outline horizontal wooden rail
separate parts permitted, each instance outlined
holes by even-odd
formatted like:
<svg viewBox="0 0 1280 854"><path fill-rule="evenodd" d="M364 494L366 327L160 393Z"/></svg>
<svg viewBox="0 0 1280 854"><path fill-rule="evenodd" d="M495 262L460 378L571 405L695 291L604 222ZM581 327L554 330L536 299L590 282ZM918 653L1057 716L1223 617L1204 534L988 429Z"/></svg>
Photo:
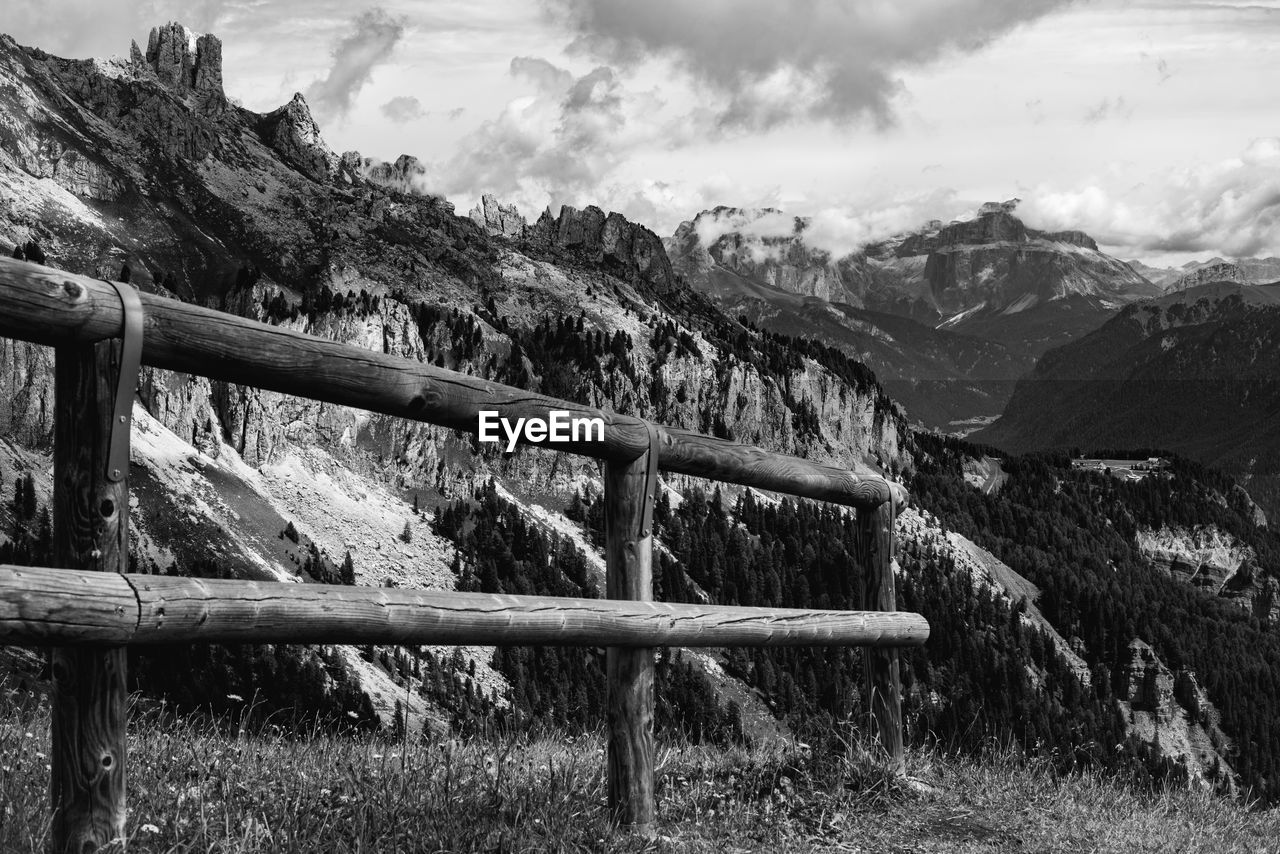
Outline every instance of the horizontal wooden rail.
<svg viewBox="0 0 1280 854"><path fill-rule="evenodd" d="M930 626L919 614L897 612L818 611L679 604L654 602L544 597L175 577L0 565L0 644L46 644L277 643L622 646L682 646L686 647L821 645L919 646L927 640Z"/></svg>
<svg viewBox="0 0 1280 854"><path fill-rule="evenodd" d="M142 359L147 365L407 418L476 433L480 410L498 410L505 418L547 418L552 410L566 411L570 418L600 418L605 422L604 441L548 441L534 444L616 462L630 462L645 453L649 445L647 428L641 420L529 392L400 357L370 351L175 300L141 294L146 317ZM906 503L906 491L878 476L868 476L671 427L659 427L660 469L862 508L873 508L891 499L898 510ZM0 258L0 336L53 346L76 342L94 342L121 335L123 319L119 297L109 283L13 259Z"/></svg>

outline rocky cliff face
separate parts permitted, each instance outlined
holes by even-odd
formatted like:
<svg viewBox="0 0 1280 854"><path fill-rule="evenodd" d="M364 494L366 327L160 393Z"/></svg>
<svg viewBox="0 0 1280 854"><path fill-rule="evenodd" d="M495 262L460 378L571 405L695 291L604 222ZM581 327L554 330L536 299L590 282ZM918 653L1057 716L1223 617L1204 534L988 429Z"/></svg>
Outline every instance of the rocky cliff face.
<svg viewBox="0 0 1280 854"><path fill-rule="evenodd" d="M1268 258L1266 259L1241 259L1231 262L1215 259L1193 268L1174 279L1168 287L1169 291L1180 291L1208 284L1223 282L1242 284L1267 284L1280 281L1280 259Z"/></svg>
<svg viewBox="0 0 1280 854"><path fill-rule="evenodd" d="M145 56L141 54L135 41L132 47L131 58L136 68L148 68L161 83L183 96L190 95L193 106L198 113L216 116L227 109L227 101L223 89L221 41L211 33L199 37L178 23L151 29Z"/></svg>
<svg viewBox="0 0 1280 854"><path fill-rule="evenodd" d="M1215 595L1225 594L1230 587L1237 589L1257 573L1256 554L1253 549L1214 527L1199 527L1192 529L1164 527L1157 530L1138 530L1137 544L1140 551L1153 565Z"/></svg>
<svg viewBox="0 0 1280 854"><path fill-rule="evenodd" d="M300 172L318 182L324 183L335 173L339 158L326 145L301 93L296 93L290 102L263 117L257 127L264 141L286 161Z"/></svg>
<svg viewBox="0 0 1280 854"><path fill-rule="evenodd" d="M646 227L629 221L619 213L606 213L594 205L579 210L571 206L562 206L557 217L546 209L536 223L525 231L526 241L536 249L552 251L560 256L584 258L638 282L651 294L659 297L672 295L681 288L661 239Z"/></svg>
<svg viewBox="0 0 1280 854"><path fill-rule="evenodd" d="M524 235L527 224L514 205L501 204L493 194L484 194L480 203L468 213L469 218L491 235L512 238L518 238Z"/></svg>
<svg viewBox="0 0 1280 854"><path fill-rule="evenodd" d="M1132 267L1154 283L1168 291L1183 290L1214 282L1233 282L1241 284L1266 284L1280 281L1280 258L1241 258L1229 261L1216 257L1204 262L1189 262L1181 267L1162 268L1150 267L1136 261L1129 262Z"/></svg>
<svg viewBox="0 0 1280 854"><path fill-rule="evenodd" d="M1134 639L1129 646L1129 660L1117 701L1130 733L1159 756L1185 766L1190 780L1208 786L1221 785L1228 791L1235 792L1235 774L1227 758L1233 750L1232 743L1219 727L1219 715L1192 672L1183 670L1173 674L1145 641Z"/></svg>

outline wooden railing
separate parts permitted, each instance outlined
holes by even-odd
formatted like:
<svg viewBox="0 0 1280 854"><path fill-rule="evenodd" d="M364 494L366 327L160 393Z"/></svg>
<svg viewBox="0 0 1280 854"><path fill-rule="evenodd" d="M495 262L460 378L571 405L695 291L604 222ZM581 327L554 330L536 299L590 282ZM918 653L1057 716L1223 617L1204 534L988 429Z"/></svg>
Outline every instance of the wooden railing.
<svg viewBox="0 0 1280 854"><path fill-rule="evenodd" d="M126 321L121 294L109 283L9 259L0 259L0 335L55 347L54 568L0 566L0 643L52 645L53 698L51 778L52 850L81 853L125 836L126 644L240 642L448 644L551 644L605 646L608 689L608 789L611 814L618 825L646 835L654 832L653 649L659 646L865 645L865 699L870 721L894 771L904 770L897 647L924 644L930 627L920 615L896 612L892 563L894 515L908 500L905 490L882 479L550 398L410 360L356 348L183 302L142 294L142 364L427 422L474 433L481 410L496 410L508 418L548 417L553 410L604 421L603 438L530 443L604 460L606 596L604 600L517 596L127 575L128 472L108 467L112 429L122 422L116 398ZM842 612L653 603L651 518L654 476L658 469L843 504L856 509L863 611Z"/></svg>

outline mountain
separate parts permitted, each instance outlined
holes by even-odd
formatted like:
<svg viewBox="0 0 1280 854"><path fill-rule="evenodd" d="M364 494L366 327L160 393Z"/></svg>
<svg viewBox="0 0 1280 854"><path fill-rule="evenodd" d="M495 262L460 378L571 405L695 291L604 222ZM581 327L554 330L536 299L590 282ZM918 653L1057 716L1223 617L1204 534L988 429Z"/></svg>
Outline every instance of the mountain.
<svg viewBox="0 0 1280 854"><path fill-rule="evenodd" d="M666 244L675 270L695 289L708 294L728 312L774 330L811 329L823 340L870 364L906 406L909 414L927 425L952 431L963 422L998 415L1015 381L1042 351L1098 326L1126 303L1159 293L1158 289L1127 265L1100 252L1092 239L1080 232L1042 232L1030 229L1014 216L1015 201L985 205L971 221L931 222L924 230L866 246L859 252L837 256L806 241L812 222L771 209L748 210L720 207L682 223Z"/></svg>
<svg viewBox="0 0 1280 854"><path fill-rule="evenodd" d="M329 149L301 94L266 115L243 109L224 97L219 39L171 24L153 29L145 51L135 45L128 59L65 60L0 37L0 250L77 272L129 279L134 285L340 341L865 471L902 463L900 414L864 367L833 351L795 351L730 319L676 281L660 239L646 228L593 207L547 212L515 241L495 237L443 200L417 192L422 166L411 156L390 163ZM356 583L455 588L455 543L433 532L426 513L494 478L517 508L555 540L568 528L560 512L576 488L600 481L595 461L545 452L475 453L472 439L444 429L147 368L136 407L132 490L139 503L132 517L136 565L144 571L203 572L272 579L335 579L347 572ZM5 486L30 477L35 502L48 505L53 353L8 339L0 344L0 471ZM379 653L339 650L340 662L312 660L316 667L349 671L389 722L400 676L378 665ZM468 652L465 677L502 695L509 683L483 650ZM33 515L7 514L9 544L38 539ZM441 710L414 692L409 700L412 723L441 719Z"/></svg>
<svg viewBox="0 0 1280 854"><path fill-rule="evenodd" d="M686 262L647 227L591 205L543 212L531 223L491 196L465 217L421 190L424 166L408 155L390 162L329 149L302 96L261 115L224 98L219 40L167 24L126 59L69 61L0 38L0 250L71 271L128 279L143 290L205 304L287 328L584 403L906 481L917 505L897 518L900 607L924 613L934 629L928 646L902 656L909 738L979 753L989 743L1015 744L1064 770L1088 766L1185 778L1276 799L1280 686L1274 685L1276 543L1219 475L1175 460L1168 479L1140 486L1102 481L1059 457L997 460L993 450L914 431L869 366L851 357L837 326L857 326L874 357L963 379L970 358L1017 371L1010 348L889 312L1008 304L1015 290L972 271L989 263L1011 282L1032 266L1062 273L1041 292L1120 300L1104 281L1109 262L1079 239L1028 232L1000 205L975 220L916 235L918 247L847 260L879 288L806 294L771 285L782 331L739 321L691 283ZM602 586L602 478L597 462L525 447L506 455L464 433L150 368L140 378L130 467L132 567L141 572L598 597ZM204 709L276 723L311 715L322 724L404 733L598 728L605 680L599 651L555 648L197 647L133 652L133 687L184 710ZM655 511L655 582L667 600L856 609L855 522L838 507L668 476ZM795 737L832 750L859 709L859 651L815 649L662 651L658 666L658 730L717 743ZM52 352L7 340L0 343L0 489L0 562L48 562L50 540ZM716 261L718 281L765 285Z"/></svg>
<svg viewBox="0 0 1280 854"><path fill-rule="evenodd" d="M1276 430L1280 406L1280 285L1249 285L1230 281L1196 285L1150 301L1129 306L1104 326L1074 342L1046 353L1015 391L1002 417L973 438L1013 451L1046 448L1144 447L1173 449L1228 471L1247 481L1251 492L1273 519L1279 509L1276 478L1280 473L1280 443Z"/></svg>
<svg viewBox="0 0 1280 854"><path fill-rule="evenodd" d="M1216 257L1204 262L1189 262L1181 267L1163 268L1150 267L1137 261L1130 261L1129 265L1153 283L1167 291L1182 290L1201 284L1222 281L1227 281L1245 284L1263 284L1280 281L1280 258L1257 259L1253 258L1244 258L1228 261Z"/></svg>
<svg viewBox="0 0 1280 854"><path fill-rule="evenodd" d="M875 368L877 376L889 394L904 406L912 420L954 431L964 429L965 421L1000 411L1018 378L1031 369L1035 361L1028 355L1019 355L1002 344L944 329L936 329L906 317L859 308L813 296L802 295L764 284L722 269L705 279L706 292L724 312L781 335L807 338L823 342Z"/></svg>

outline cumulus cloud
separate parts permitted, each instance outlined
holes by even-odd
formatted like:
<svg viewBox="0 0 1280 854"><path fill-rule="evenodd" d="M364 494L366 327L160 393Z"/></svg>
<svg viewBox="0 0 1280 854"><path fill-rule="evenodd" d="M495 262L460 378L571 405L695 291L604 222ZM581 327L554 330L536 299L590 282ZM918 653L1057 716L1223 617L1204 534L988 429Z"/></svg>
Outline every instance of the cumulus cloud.
<svg viewBox="0 0 1280 854"><path fill-rule="evenodd" d="M384 103L380 108L381 113L392 121L398 123L403 123L422 118L428 114L417 97L411 96L397 96Z"/></svg>
<svg viewBox="0 0 1280 854"><path fill-rule="evenodd" d="M1151 175L1135 186L1117 187L1114 182L1096 179L1082 189L1062 190L1045 185L1022 193L1024 200L1018 212L1030 225L1048 229L1076 228L1085 230L1105 246L1126 254L1220 252L1241 258L1263 254L1280 255L1280 137L1256 139L1239 156L1216 163Z"/></svg>
<svg viewBox="0 0 1280 854"><path fill-rule="evenodd" d="M952 190L941 190L882 204L869 204L861 208L833 207L820 210L809 219L803 235L806 245L826 251L834 258L840 258L859 251L868 245L924 227L931 220L949 221L971 215L975 205L970 201L961 201Z"/></svg>
<svg viewBox="0 0 1280 854"><path fill-rule="evenodd" d="M519 57L511 61L510 73L533 84L535 93L511 101L497 117L483 123L460 143L457 153L441 171L450 178L447 193L468 198L490 191L526 210L540 209L544 205L607 203L610 196L627 194L609 181L611 174L641 146L654 142L669 131L658 117L664 104L654 93L627 89L612 68L603 65L578 76L541 58Z"/></svg>
<svg viewBox="0 0 1280 854"><path fill-rule="evenodd" d="M622 68L657 58L668 58L722 98L716 115L723 126L760 129L798 118L825 118L842 122L867 115L881 126L893 122L892 99L903 88L898 76L903 70L936 62L949 54L974 51L1017 26L1068 4L1071 0L919 0L909 3L886 1L855 3L821 0L784 4L774 0L710 0L691 4L685 0L654 0L640 5L627 0L548 0L553 15L567 24L575 34L574 48Z"/></svg>
<svg viewBox="0 0 1280 854"><path fill-rule="evenodd" d="M532 82L540 91L554 93L565 91L573 82L573 76L568 70L558 67L544 58L524 56L512 58L509 68L512 75Z"/></svg>
<svg viewBox="0 0 1280 854"><path fill-rule="evenodd" d="M350 112L357 94L370 80L375 67L387 61L392 51L404 35L406 26L404 18L392 16L381 8L374 8L358 16L351 24L350 32L338 39L332 50L333 62L325 77L312 83L305 93L309 104L316 113L324 117L339 118Z"/></svg>

